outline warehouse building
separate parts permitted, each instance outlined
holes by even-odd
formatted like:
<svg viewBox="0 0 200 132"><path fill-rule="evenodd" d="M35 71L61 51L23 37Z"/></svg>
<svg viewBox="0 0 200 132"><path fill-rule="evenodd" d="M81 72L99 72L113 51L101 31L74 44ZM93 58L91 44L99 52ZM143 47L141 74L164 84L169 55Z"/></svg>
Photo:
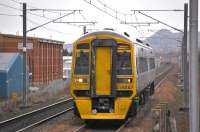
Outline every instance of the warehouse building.
<svg viewBox="0 0 200 132"><path fill-rule="evenodd" d="M21 95L20 94L22 93L23 85L23 71L22 67L23 63L22 58L19 53L0 53L0 97L9 97L13 94Z"/></svg>
<svg viewBox="0 0 200 132"><path fill-rule="evenodd" d="M64 42L47 39L31 37L27 37L27 43L31 43L34 47L32 49L28 49L27 54L27 61L28 69L30 77L29 76L30 81L30 85L35 86L45 86L51 83L52 81L62 79L63 77L63 57L62 59L63 46ZM18 36L5 34L0 34L0 52L17 52L21 53L23 51L20 49L18 49L18 44L23 42L23 40L22 36Z"/></svg>

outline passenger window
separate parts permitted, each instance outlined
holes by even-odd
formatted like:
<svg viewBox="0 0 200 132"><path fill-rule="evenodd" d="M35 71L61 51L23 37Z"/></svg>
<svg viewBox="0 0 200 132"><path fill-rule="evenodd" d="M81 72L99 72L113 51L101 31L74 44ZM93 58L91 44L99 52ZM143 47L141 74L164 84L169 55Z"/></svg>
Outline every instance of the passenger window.
<svg viewBox="0 0 200 132"><path fill-rule="evenodd" d="M143 66L144 68L144 72L148 71L148 65L147 58L144 58Z"/></svg>
<svg viewBox="0 0 200 132"><path fill-rule="evenodd" d="M139 67L140 71L139 69L140 73L142 73L148 71L148 65L147 58L141 57L139 57Z"/></svg>
<svg viewBox="0 0 200 132"><path fill-rule="evenodd" d="M131 53L129 52L118 52L117 55L117 74L120 75L130 75L132 74L131 61Z"/></svg>
<svg viewBox="0 0 200 132"><path fill-rule="evenodd" d="M75 74L86 75L84 74L89 74L89 52L84 51L80 50L82 51L77 51L76 54L75 70Z"/></svg>
<svg viewBox="0 0 200 132"><path fill-rule="evenodd" d="M154 58L150 58L150 69L154 69L155 67L155 59Z"/></svg>

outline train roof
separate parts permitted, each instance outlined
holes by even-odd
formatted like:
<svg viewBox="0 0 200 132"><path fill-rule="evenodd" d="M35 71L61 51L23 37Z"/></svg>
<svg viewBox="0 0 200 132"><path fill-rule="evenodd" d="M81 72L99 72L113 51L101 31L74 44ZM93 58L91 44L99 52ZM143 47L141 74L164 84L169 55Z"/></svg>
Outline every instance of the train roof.
<svg viewBox="0 0 200 132"><path fill-rule="evenodd" d="M144 47L143 48L152 50L153 48L150 46L148 46L142 43L138 43L136 42L133 44L135 44L140 47Z"/></svg>
<svg viewBox="0 0 200 132"><path fill-rule="evenodd" d="M138 45L144 48L151 49L153 48L150 46L148 46L144 43L139 42L135 41L138 39L133 39L133 40L128 37L127 36L117 32L109 30L99 30L101 31L96 31L85 34L78 39L79 40L89 36L96 35L105 34L109 35L113 35L113 36L122 38L133 43L134 44Z"/></svg>
<svg viewBox="0 0 200 132"><path fill-rule="evenodd" d="M113 36L122 38L128 41L132 42L129 38L116 32L112 31L104 30L100 30L102 31L96 31L88 33L80 37L80 38L77 40L82 39L89 36L94 35L98 35L103 34L112 35Z"/></svg>

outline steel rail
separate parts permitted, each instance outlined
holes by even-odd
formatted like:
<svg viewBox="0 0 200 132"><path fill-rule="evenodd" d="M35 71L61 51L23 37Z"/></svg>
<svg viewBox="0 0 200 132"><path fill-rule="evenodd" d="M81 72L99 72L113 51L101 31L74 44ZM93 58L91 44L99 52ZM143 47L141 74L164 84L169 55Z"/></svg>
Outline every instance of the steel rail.
<svg viewBox="0 0 200 132"><path fill-rule="evenodd" d="M72 98L69 98L65 100L62 100L53 104L37 109L21 115L14 117L4 121L0 122L0 132L1 130L5 131L15 131L22 130L22 129L32 125L35 124L34 126L42 120L44 120L40 123L44 122L45 119L50 118L48 119L55 117L59 115L62 115L60 114L65 112L64 111L60 112L60 111L55 114L51 113L47 113L43 114L42 113L46 112L45 111L53 109L58 110L59 105L60 107L66 103L67 103L67 104L72 102ZM41 116L47 116L45 117L39 121L34 121L37 120L39 119L34 117L36 117L41 114L43 115ZM14 130L11 129L13 128L8 128L14 125ZM72 109L71 105L69 109L66 108L68 112L71 107ZM46 117L48 116L44 114L49 114L49 117ZM29 120L27 119L32 119L33 121ZM27 120L28 122L28 123L26 122ZM20 122L21 121L23 122Z"/></svg>
<svg viewBox="0 0 200 132"><path fill-rule="evenodd" d="M22 132L26 130L30 129L39 125L45 122L50 120L51 119L55 118L68 112L69 111L73 110L74 107L71 107L67 109L52 116L46 118L42 120L32 124L28 126L17 131L15 132Z"/></svg>
<svg viewBox="0 0 200 132"><path fill-rule="evenodd" d="M160 80L156 85L155 89L157 89L163 82L164 81L166 80L169 73L168 73L164 76L166 77L162 77L164 78ZM164 73L159 76L161 76L165 74L166 72L170 71L173 67L172 65L169 69L164 72L161 73Z"/></svg>
<svg viewBox="0 0 200 132"><path fill-rule="evenodd" d="M120 126L115 132L120 132L134 119L132 118L128 118L125 122L125 123Z"/></svg>
<svg viewBox="0 0 200 132"><path fill-rule="evenodd" d="M78 128L73 131L74 132L81 132L85 130L86 128L86 124L81 125L79 128Z"/></svg>
<svg viewBox="0 0 200 132"><path fill-rule="evenodd" d="M172 69L174 65L172 65L167 68L166 69L166 70L158 74L155 78L156 82L157 81L159 82L155 83L155 87L156 85L155 89L158 87L156 86L160 86L158 84L162 81L158 79L160 79L160 78ZM167 75L166 74L166 76L167 76Z"/></svg>
<svg viewBox="0 0 200 132"><path fill-rule="evenodd" d="M160 73L155 77L158 78L164 74L164 73L169 71L173 66L168 67L170 68L166 68L166 70Z"/></svg>

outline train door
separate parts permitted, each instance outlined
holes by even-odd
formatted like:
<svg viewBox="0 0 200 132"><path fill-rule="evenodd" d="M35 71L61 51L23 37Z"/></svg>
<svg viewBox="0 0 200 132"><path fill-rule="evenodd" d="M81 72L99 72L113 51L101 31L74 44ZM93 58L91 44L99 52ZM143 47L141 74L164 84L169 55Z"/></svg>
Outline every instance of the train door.
<svg viewBox="0 0 200 132"><path fill-rule="evenodd" d="M99 95L110 95L111 91L111 69L112 63L111 52L111 48L109 47L97 47L96 50L96 67L95 65L96 73L96 94Z"/></svg>
<svg viewBox="0 0 200 132"><path fill-rule="evenodd" d="M93 41L92 46L92 57L91 76L91 96L94 97L106 96L109 97L114 97L116 93L116 50L117 44L114 40L110 39L97 39Z"/></svg>

